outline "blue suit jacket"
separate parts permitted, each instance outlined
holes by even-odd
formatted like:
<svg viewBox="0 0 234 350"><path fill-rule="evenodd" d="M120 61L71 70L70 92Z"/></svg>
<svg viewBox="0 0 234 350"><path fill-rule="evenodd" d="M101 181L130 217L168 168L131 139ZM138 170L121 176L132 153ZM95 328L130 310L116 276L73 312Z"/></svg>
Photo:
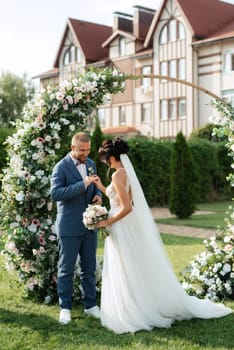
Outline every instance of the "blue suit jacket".
<svg viewBox="0 0 234 350"><path fill-rule="evenodd" d="M57 206L56 231L59 236L79 236L85 234L86 230L87 230L83 224L83 213L88 205L92 203L93 197L97 194L101 196L101 193L94 184L90 184L86 189L82 177L71 158L70 154L69 154L56 164L52 172L51 185L51 189L50 191L52 199L57 202ZM86 165L87 169L91 167L96 175L96 164L89 158L87 158Z"/></svg>

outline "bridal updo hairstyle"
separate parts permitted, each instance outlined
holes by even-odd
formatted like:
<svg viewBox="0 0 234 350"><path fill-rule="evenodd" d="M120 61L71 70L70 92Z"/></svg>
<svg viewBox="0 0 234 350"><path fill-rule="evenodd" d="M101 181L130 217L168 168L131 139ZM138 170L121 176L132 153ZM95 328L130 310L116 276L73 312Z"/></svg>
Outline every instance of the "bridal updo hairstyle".
<svg viewBox="0 0 234 350"><path fill-rule="evenodd" d="M120 138L117 138L113 140L104 140L101 147L99 149L98 153L101 161L108 163L110 157L113 156L118 162L120 159L120 155L123 154L127 154L129 150L129 147L126 141Z"/></svg>

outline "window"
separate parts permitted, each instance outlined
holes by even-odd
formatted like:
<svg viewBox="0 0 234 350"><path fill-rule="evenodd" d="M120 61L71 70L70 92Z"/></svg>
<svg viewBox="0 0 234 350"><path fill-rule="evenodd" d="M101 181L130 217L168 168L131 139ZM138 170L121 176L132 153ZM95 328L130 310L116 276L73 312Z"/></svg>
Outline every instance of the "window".
<svg viewBox="0 0 234 350"><path fill-rule="evenodd" d="M68 65L70 61L70 55L69 50L67 50L64 55L64 57L63 61L64 65Z"/></svg>
<svg viewBox="0 0 234 350"><path fill-rule="evenodd" d="M233 72L234 70L234 52L229 52L225 54L224 59L224 72Z"/></svg>
<svg viewBox="0 0 234 350"><path fill-rule="evenodd" d="M176 78L177 74L177 68L176 70L177 66L177 62L176 60L172 60L170 61L169 62L169 76L175 78Z"/></svg>
<svg viewBox="0 0 234 350"><path fill-rule="evenodd" d="M160 118L163 122L163 120L167 120L168 118L168 101L166 100L161 100L160 103Z"/></svg>
<svg viewBox="0 0 234 350"><path fill-rule="evenodd" d="M144 123L149 123L151 120L151 104L149 103L144 103L142 104L142 108L141 121Z"/></svg>
<svg viewBox="0 0 234 350"><path fill-rule="evenodd" d="M121 37L119 40L119 55L121 56L125 56L126 54L126 42L124 37Z"/></svg>
<svg viewBox="0 0 234 350"><path fill-rule="evenodd" d="M73 45L70 49L70 62L73 63L74 63L76 58L75 55L76 52L74 51L76 51L74 46Z"/></svg>
<svg viewBox="0 0 234 350"><path fill-rule="evenodd" d="M81 63L82 58L81 53L81 51L77 46L76 51L76 59L78 63Z"/></svg>
<svg viewBox="0 0 234 350"><path fill-rule="evenodd" d="M98 116L99 122L101 127L104 127L105 125L105 110L103 108L99 108L101 109L98 109Z"/></svg>
<svg viewBox="0 0 234 350"><path fill-rule="evenodd" d="M183 24L179 21L175 19L170 19L163 27L160 34L159 41L160 44L164 44L168 42L172 42L177 40L181 40L185 39L185 29Z"/></svg>
<svg viewBox="0 0 234 350"><path fill-rule="evenodd" d="M159 41L160 39L160 44L163 44L167 42L168 41L167 36L167 25L165 25L161 31L160 37Z"/></svg>
<svg viewBox="0 0 234 350"><path fill-rule="evenodd" d="M184 25L180 22L178 22L178 39L182 40L185 39L185 30Z"/></svg>
<svg viewBox="0 0 234 350"><path fill-rule="evenodd" d="M160 75L162 75L167 76L168 74L168 64L165 60L164 62L161 62L160 65Z"/></svg>
<svg viewBox="0 0 234 350"><path fill-rule="evenodd" d="M124 125L126 124L126 120L125 107L121 106L120 108L119 106L119 125Z"/></svg>
<svg viewBox="0 0 234 350"><path fill-rule="evenodd" d="M63 62L65 66L76 62L81 62L81 52L79 48L73 45L68 48L64 55Z"/></svg>
<svg viewBox="0 0 234 350"><path fill-rule="evenodd" d="M185 60L186 59L182 58L178 60L178 78L183 79L185 79Z"/></svg>
<svg viewBox="0 0 234 350"><path fill-rule="evenodd" d="M178 118L186 118L186 100L183 96L182 98L177 98L167 99L169 100L164 99L160 101L160 117L161 121L170 120L175 120Z"/></svg>
<svg viewBox="0 0 234 350"><path fill-rule="evenodd" d="M168 40L171 41L176 41L177 37L177 21L173 19L174 20L170 20L168 26Z"/></svg>
<svg viewBox="0 0 234 350"><path fill-rule="evenodd" d="M176 119L176 101L177 103L176 99L170 99L169 102L169 119Z"/></svg>
<svg viewBox="0 0 234 350"><path fill-rule="evenodd" d="M186 62L184 58L180 58L182 59L176 59L168 61L169 62L164 61L160 63L160 75L168 75L168 68L169 70L169 76L175 78L177 77L181 79L185 79L186 77L186 71L185 66Z"/></svg>
<svg viewBox="0 0 234 350"><path fill-rule="evenodd" d="M179 118L185 118L186 116L186 99L184 98L180 98L178 101L178 106L179 112L178 110L179 114L178 112L179 115Z"/></svg>
<svg viewBox="0 0 234 350"><path fill-rule="evenodd" d="M147 87L151 86L151 78L144 77L146 78L142 78L142 86L145 88L149 88ZM142 75L152 74L151 73L151 68L152 70L151 66L146 66L142 67Z"/></svg>

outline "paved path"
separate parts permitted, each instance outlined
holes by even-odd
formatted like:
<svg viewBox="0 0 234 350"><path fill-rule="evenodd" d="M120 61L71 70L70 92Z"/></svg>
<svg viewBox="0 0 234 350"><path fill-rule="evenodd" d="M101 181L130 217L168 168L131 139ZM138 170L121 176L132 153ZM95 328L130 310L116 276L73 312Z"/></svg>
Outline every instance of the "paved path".
<svg viewBox="0 0 234 350"><path fill-rule="evenodd" d="M157 225L160 233L174 234L180 236L185 236L203 238L208 238L215 235L216 230L209 229L197 228L185 226L180 226L170 225L158 223ZM163 218L174 217L167 208L151 208L151 213L152 211L153 216L156 220L156 222L158 218ZM211 212L198 211L194 214L196 215L200 215L209 213Z"/></svg>

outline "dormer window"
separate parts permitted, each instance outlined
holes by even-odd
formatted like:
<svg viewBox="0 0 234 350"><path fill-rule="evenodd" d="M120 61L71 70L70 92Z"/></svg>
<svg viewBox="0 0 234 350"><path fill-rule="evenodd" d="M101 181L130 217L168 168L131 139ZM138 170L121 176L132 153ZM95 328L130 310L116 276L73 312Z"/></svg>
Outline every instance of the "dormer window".
<svg viewBox="0 0 234 350"><path fill-rule="evenodd" d="M120 37L119 42L119 56L125 56L126 54L126 41L124 37Z"/></svg>
<svg viewBox="0 0 234 350"><path fill-rule="evenodd" d="M177 21L174 19L173 19L169 21L168 26L168 41L176 41L177 37Z"/></svg>
<svg viewBox="0 0 234 350"><path fill-rule="evenodd" d="M70 61L70 56L69 51L68 49L64 55L64 57L63 61L64 65L68 65Z"/></svg>
<svg viewBox="0 0 234 350"><path fill-rule="evenodd" d="M177 40L181 40L185 39L185 29L183 24L179 21L175 19L171 19L165 24L161 31L160 36L160 44L164 44L168 42L172 42Z"/></svg>
<svg viewBox="0 0 234 350"><path fill-rule="evenodd" d="M178 39L181 40L185 39L185 29L184 25L180 22L178 22Z"/></svg>
<svg viewBox="0 0 234 350"><path fill-rule="evenodd" d="M64 66L77 62L80 63L81 61L81 52L79 48L74 46L70 46L66 51L64 55L64 59L63 60Z"/></svg>

